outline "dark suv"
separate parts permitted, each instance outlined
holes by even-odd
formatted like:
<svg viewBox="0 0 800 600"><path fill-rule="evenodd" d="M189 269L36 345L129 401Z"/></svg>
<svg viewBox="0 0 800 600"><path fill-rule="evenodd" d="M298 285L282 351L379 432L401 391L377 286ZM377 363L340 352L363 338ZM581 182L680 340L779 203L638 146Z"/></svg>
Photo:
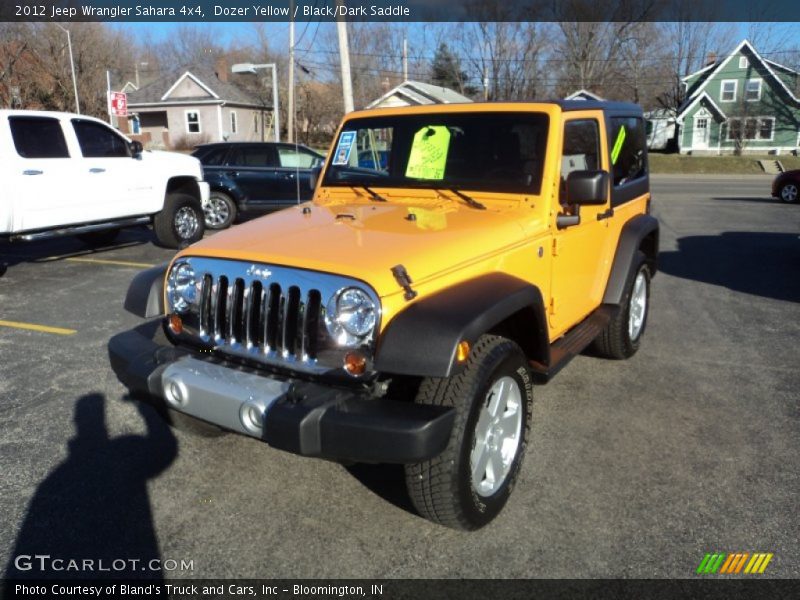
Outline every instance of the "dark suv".
<svg viewBox="0 0 800 600"><path fill-rule="evenodd" d="M209 199L204 206L206 228L223 229L232 225L239 211L252 210L272 210L286 207L312 198L316 171L324 162L324 156L302 145L283 143L214 143L197 146L192 154L202 162L206 180L210 185L211 191Z"/></svg>

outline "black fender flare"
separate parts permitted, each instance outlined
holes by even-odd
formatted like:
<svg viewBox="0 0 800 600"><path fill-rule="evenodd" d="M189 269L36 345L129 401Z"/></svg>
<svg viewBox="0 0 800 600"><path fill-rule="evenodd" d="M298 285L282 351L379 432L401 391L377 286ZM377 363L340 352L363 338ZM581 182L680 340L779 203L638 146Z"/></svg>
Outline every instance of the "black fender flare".
<svg viewBox="0 0 800 600"><path fill-rule="evenodd" d="M506 274L492 273L445 289L415 302L392 319L381 336L376 353L374 365L378 371L390 374L438 377L448 377L460 371L463 365L458 364L456 357L458 344L463 340L472 344L482 335L510 318L514 320L514 332L526 355L549 364L549 347L544 302L540 290L529 283Z"/></svg>
<svg viewBox="0 0 800 600"><path fill-rule="evenodd" d="M619 305L621 301L630 272L637 254L645 238L652 237L652 244L647 247L647 259L651 272L654 276L657 268L657 259L659 239L659 223L656 218L648 214L637 215L623 226L619 239L603 300L603 304Z"/></svg>
<svg viewBox="0 0 800 600"><path fill-rule="evenodd" d="M140 272L132 280L127 291L124 303L124 309L141 318L151 318L165 314L164 303L164 279L169 263L163 263Z"/></svg>

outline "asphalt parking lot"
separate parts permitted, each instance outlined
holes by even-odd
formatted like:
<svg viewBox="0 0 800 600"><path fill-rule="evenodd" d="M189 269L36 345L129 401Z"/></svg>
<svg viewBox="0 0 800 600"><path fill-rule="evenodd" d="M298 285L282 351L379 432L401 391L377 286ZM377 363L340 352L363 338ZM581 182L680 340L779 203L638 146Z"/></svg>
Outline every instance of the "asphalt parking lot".
<svg viewBox="0 0 800 600"><path fill-rule="evenodd" d="M0 260L8 264L0 286L0 564L9 565L18 554L35 554L41 546L73 558L131 558L193 561L192 568L165 574L172 577L311 577L690 578L706 552L773 552L768 576L800 578L800 545L797 534L800 440L798 345L800 338L800 207L769 199L769 178L653 178L654 212L661 219L661 271L653 283L649 326L639 354L624 363L579 356L548 386L537 388L532 439L520 481L503 515L478 533L460 533L431 524L412 513L398 467L340 465L286 454L244 437L200 438L164 427L149 408L129 399L108 365L106 343L111 336L140 322L121 308L125 290L137 270L168 260L172 252L154 246L145 229L125 231L113 247L92 250L72 239L32 244L0 245Z"/></svg>

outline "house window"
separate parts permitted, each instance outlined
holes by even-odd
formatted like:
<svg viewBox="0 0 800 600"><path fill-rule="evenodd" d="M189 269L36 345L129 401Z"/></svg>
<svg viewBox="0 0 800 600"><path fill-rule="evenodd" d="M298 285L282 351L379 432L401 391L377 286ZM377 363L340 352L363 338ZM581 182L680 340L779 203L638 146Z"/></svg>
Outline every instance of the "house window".
<svg viewBox="0 0 800 600"><path fill-rule="evenodd" d="M737 82L736 80L723 80L721 83L721 88L720 101L725 102L732 102L736 100Z"/></svg>
<svg viewBox="0 0 800 600"><path fill-rule="evenodd" d="M253 117L253 133L258 133L259 129L259 123L258 114L254 112Z"/></svg>
<svg viewBox="0 0 800 600"><path fill-rule="evenodd" d="M194 111L186 111L185 115L186 121L186 129L187 133L197 134L201 132L199 113Z"/></svg>
<svg viewBox="0 0 800 600"><path fill-rule="evenodd" d="M237 133L237 115L235 111L231 111L230 116L230 132L233 134Z"/></svg>
<svg viewBox="0 0 800 600"><path fill-rule="evenodd" d="M729 119L727 139L729 141L741 140L756 141L772 141L774 134L774 118L770 117L755 117L757 118L735 119Z"/></svg>
<svg viewBox="0 0 800 600"><path fill-rule="evenodd" d="M742 69L746 69L748 66L748 62L746 57L743 56L739 58L739 68Z"/></svg>
<svg viewBox="0 0 800 600"><path fill-rule="evenodd" d="M745 99L748 101L756 101L760 100L761 96L762 80L760 79L751 79L746 82Z"/></svg>

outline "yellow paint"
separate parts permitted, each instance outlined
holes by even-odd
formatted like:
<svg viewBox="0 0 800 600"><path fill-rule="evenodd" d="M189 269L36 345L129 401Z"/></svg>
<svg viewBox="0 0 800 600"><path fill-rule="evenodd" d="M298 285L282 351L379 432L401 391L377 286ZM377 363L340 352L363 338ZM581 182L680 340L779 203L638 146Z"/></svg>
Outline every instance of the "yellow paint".
<svg viewBox="0 0 800 600"><path fill-rule="evenodd" d="M29 323L0 320L0 326L5 327L55 334L60 335L71 335L78 332L75 330Z"/></svg>
<svg viewBox="0 0 800 600"><path fill-rule="evenodd" d="M334 138L347 128L350 119L408 114L520 111L547 113L550 122L540 195L487 192L465 189L461 190L487 207L478 211L447 190L437 190L433 180L429 189L370 186L388 201L379 203L358 187L318 187L311 203L280 211L207 238L178 253L175 258L197 256L276 264L343 275L367 282L381 298L381 330L411 304L452 285L495 272L503 272L538 286L546 305L559 307L549 315L549 339L555 340L599 305L607 282L621 228L633 215L645 213L649 193L616 208L614 218L598 221L596 217L610 206L581 206L582 225L558 232L555 219L560 210L559 193L564 122L570 119L597 119L601 141L607 139L603 111L593 110L563 113L557 104L496 103L387 108L348 114ZM399 263L405 267L419 296L408 302L390 270ZM601 167L610 171L609 149L601 148ZM303 215L303 207L310 207L311 213Z"/></svg>

